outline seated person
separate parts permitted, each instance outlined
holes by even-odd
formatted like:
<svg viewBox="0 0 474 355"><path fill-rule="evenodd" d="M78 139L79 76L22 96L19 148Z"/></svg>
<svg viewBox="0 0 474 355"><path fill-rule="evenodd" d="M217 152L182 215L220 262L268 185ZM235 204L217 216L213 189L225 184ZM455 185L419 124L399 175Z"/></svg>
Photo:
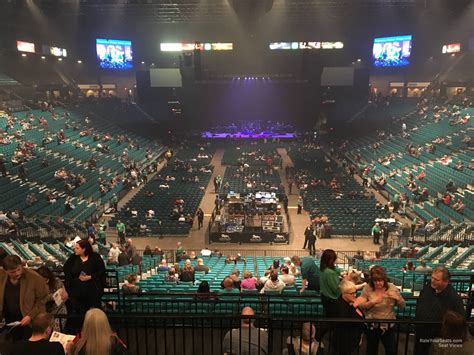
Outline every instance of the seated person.
<svg viewBox="0 0 474 355"><path fill-rule="evenodd" d="M123 292L126 293L139 293L140 291L140 287L136 284L138 280L138 278L136 274L132 273L133 274L129 274L126 281L122 287Z"/></svg>
<svg viewBox="0 0 474 355"><path fill-rule="evenodd" d="M459 171L463 171L464 167L464 165L463 161L458 161L454 167L455 170Z"/></svg>
<svg viewBox="0 0 474 355"><path fill-rule="evenodd" d="M453 181L449 181L447 185L446 186L446 191L453 193L457 192L457 189Z"/></svg>
<svg viewBox="0 0 474 355"><path fill-rule="evenodd" d="M452 207L457 211L457 212L462 213L465 207L465 206L462 200L460 199L458 199L455 204L454 203Z"/></svg>

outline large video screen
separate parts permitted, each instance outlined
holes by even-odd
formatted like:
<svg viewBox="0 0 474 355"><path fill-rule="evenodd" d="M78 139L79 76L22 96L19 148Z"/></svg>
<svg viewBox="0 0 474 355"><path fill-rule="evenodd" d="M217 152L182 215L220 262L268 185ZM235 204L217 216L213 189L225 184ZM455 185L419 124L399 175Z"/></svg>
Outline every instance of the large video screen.
<svg viewBox="0 0 474 355"><path fill-rule="evenodd" d="M451 43L453 44L449 44L443 45L442 49L442 53L445 54L459 53L461 50L461 43Z"/></svg>
<svg viewBox="0 0 474 355"><path fill-rule="evenodd" d="M410 64L410 60L412 45L412 35L403 35L405 36L400 36L377 38L374 39L373 50L373 65L377 67L390 67L405 66Z"/></svg>
<svg viewBox="0 0 474 355"><path fill-rule="evenodd" d="M104 39L96 38L96 48L97 58L99 62L99 66L104 69L129 69L133 68L133 60L132 45L131 41L123 40L116 40Z"/></svg>
<svg viewBox="0 0 474 355"><path fill-rule="evenodd" d="M16 40L17 46L17 50L23 52L35 53L35 44L33 43L21 41Z"/></svg>
<svg viewBox="0 0 474 355"><path fill-rule="evenodd" d="M63 48L57 47L53 47L45 45L42 46L43 52L43 54L48 55L50 55L58 57L67 57L67 50Z"/></svg>

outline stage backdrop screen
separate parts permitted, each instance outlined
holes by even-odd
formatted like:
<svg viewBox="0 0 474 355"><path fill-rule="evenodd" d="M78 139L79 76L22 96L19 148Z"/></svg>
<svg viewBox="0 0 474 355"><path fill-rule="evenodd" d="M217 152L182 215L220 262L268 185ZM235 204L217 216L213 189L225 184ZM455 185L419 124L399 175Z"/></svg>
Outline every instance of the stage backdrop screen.
<svg viewBox="0 0 474 355"><path fill-rule="evenodd" d="M405 66L410 64L410 60L412 45L412 35L403 35L405 36L400 36L377 38L374 39L373 48L373 65L377 67L390 67Z"/></svg>
<svg viewBox="0 0 474 355"><path fill-rule="evenodd" d="M179 69L169 68L159 68L155 69L150 69L150 87L168 87L170 88L175 87L182 87L182 79L181 74Z"/></svg>
<svg viewBox="0 0 474 355"><path fill-rule="evenodd" d="M35 44L33 43L21 41L16 40L17 46L17 50L23 52L35 53Z"/></svg>
<svg viewBox="0 0 474 355"><path fill-rule="evenodd" d="M129 69L133 68L133 63L132 42L125 40L118 40L104 39L96 38L96 47L97 59L99 62L99 66L104 69Z"/></svg>

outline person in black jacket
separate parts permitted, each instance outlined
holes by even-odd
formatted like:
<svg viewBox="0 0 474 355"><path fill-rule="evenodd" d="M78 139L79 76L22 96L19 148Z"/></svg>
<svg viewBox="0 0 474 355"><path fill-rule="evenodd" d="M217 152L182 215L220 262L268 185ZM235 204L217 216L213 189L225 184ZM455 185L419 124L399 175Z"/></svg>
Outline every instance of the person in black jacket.
<svg viewBox="0 0 474 355"><path fill-rule="evenodd" d="M432 271L431 280L431 284L427 284L421 292L417 303L415 319L419 321L432 322L441 322L444 316L447 311L454 311L465 316L465 310L461 299L454 288L449 283L449 272L445 267L439 266ZM439 337L440 330L441 326L437 324L423 324L416 327L415 351L415 355L424 355L429 353L432 338L433 339Z"/></svg>
<svg viewBox="0 0 474 355"><path fill-rule="evenodd" d="M302 249L306 249L306 248L309 243L309 239L311 234L313 234L314 230L313 231L313 226L310 224L305 230L304 235L305 237L304 244Z"/></svg>
<svg viewBox="0 0 474 355"><path fill-rule="evenodd" d="M338 355L348 355L358 353L361 336L364 330L364 325L361 323L344 323L335 323L334 328L330 332L330 344L329 349L332 350L331 354ZM356 286L352 281L344 280L340 284L341 294L335 302L333 306L333 318L340 318L357 319L361 320L364 319L364 315L361 309L354 307L353 304L356 299Z"/></svg>
<svg viewBox="0 0 474 355"><path fill-rule="evenodd" d="M69 297L69 301L68 314L84 315L90 308L101 308L101 298L104 290L105 282L105 265L101 257L98 253L94 253L88 240L82 239L75 244L74 255L70 256L64 265L65 287ZM70 329L72 332L74 329Z"/></svg>

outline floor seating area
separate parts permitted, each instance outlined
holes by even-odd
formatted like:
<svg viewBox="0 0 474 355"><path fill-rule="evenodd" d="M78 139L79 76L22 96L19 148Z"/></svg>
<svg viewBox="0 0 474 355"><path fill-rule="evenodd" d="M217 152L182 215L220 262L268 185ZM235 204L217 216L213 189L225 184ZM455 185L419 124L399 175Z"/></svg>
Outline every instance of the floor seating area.
<svg viewBox="0 0 474 355"><path fill-rule="evenodd" d="M240 141L232 145L227 142L225 152L222 161L222 165L240 165L247 164L251 167L270 166L280 166L281 162L281 158L277 152L277 144L255 141L244 144L240 144Z"/></svg>
<svg viewBox="0 0 474 355"><path fill-rule="evenodd" d="M179 198L184 200L183 216L190 215L194 217L204 195L204 191L209 182L212 172L210 163L213 151L202 150L198 147L179 151L175 157L163 168L153 180L148 182L119 212L111 221L109 225L114 226L119 219L129 226L129 235L145 235L187 235L191 227L189 223L178 221L178 217L173 217L173 210L176 206L176 202ZM146 212L153 209L155 215L147 218ZM137 215L133 218L131 210L137 210ZM199 154L208 158L197 158ZM167 177L172 177L175 179L167 181ZM192 181L196 176L199 181ZM193 170L186 168L189 164Z"/></svg>
<svg viewBox="0 0 474 355"><path fill-rule="evenodd" d="M368 235L377 218L383 218L389 215L381 209L376 209L376 201L373 195L367 193L364 188L360 185L340 167L320 150L313 147L309 148L298 145L294 145L290 151L290 156L296 169L295 183L301 185L300 193L304 198L304 209L310 213L312 217L323 215L329 217L329 223L332 227L331 233L339 235L352 235L353 231L357 235ZM338 188L333 189L330 184L334 178ZM355 221L355 228L352 227Z"/></svg>
<svg viewBox="0 0 474 355"><path fill-rule="evenodd" d="M224 175L222 193L227 193L231 191L237 193L244 194L260 191L265 191L274 192L281 194L285 192L280 177L279 172L273 168L245 168L227 167Z"/></svg>

